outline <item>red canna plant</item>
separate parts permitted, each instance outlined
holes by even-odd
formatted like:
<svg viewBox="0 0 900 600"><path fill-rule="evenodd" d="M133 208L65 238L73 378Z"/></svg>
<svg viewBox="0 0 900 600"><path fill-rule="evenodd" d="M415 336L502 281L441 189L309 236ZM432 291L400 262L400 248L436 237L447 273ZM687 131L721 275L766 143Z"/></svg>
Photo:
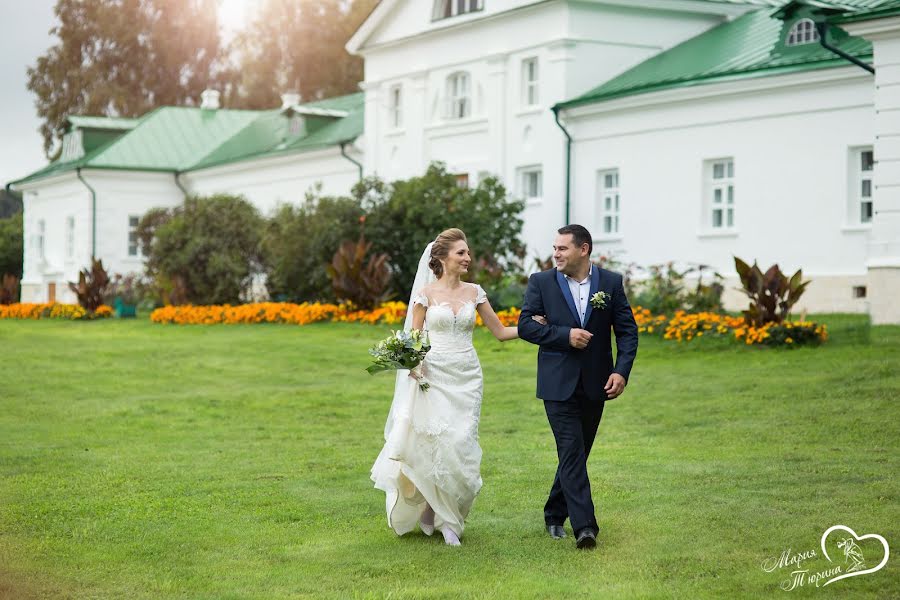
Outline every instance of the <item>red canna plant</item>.
<svg viewBox="0 0 900 600"><path fill-rule="evenodd" d="M79 272L79 279L77 283L69 282L69 288L77 295L79 304L90 314L93 314L103 303L104 296L110 283L110 279L100 259L92 258L91 270L85 269Z"/></svg>
<svg viewBox="0 0 900 600"><path fill-rule="evenodd" d="M388 287L392 275L387 262L389 255L382 253L366 258L372 244L361 236L357 242L345 241L334 254L332 261L326 268L331 279L335 296L342 301L349 301L361 309L372 309L390 298Z"/></svg>
<svg viewBox="0 0 900 600"><path fill-rule="evenodd" d="M764 274L755 261L752 267L738 257L734 257L736 268L743 286L742 290L750 299L749 308L743 312L746 323L751 326L760 327L770 322L781 323L789 316L791 309L803 294L810 281L802 281L802 269L798 269L796 273L789 278L782 272L777 264L773 265Z"/></svg>

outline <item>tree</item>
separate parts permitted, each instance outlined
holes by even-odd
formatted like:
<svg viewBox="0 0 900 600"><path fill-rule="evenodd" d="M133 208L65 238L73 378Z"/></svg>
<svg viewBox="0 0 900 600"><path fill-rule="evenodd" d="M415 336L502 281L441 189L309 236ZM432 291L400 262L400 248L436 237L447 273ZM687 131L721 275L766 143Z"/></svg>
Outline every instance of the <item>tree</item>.
<svg viewBox="0 0 900 600"><path fill-rule="evenodd" d="M267 283L268 291L273 298L298 302L319 300L336 301L327 268L337 250L343 241L356 239L360 232L360 218L364 215L358 201L348 198L320 197L310 194L302 206L282 205L267 224L263 242L264 256L269 267Z"/></svg>
<svg viewBox="0 0 900 600"><path fill-rule="evenodd" d="M280 95L289 90L298 92L304 102L356 92L363 77L362 59L349 55L343 47L375 5L378 0L264 0L256 17L246 30L236 38L233 49L238 67L233 91L227 99L230 106L257 109L273 108L280 105Z"/></svg>
<svg viewBox="0 0 900 600"><path fill-rule="evenodd" d="M22 212L23 206L21 193L16 193L0 187L0 219L4 219L16 214Z"/></svg>
<svg viewBox="0 0 900 600"><path fill-rule="evenodd" d="M249 288L252 278L263 271L260 246L264 221L255 207L242 197L221 194L208 197L189 196L183 205L168 209L155 209L144 216L139 225L143 248L147 257L146 268L149 275L173 303L209 304L238 303Z"/></svg>
<svg viewBox="0 0 900 600"><path fill-rule="evenodd" d="M474 188L462 188L442 163L432 163L423 176L388 184L376 178L367 178L354 187L353 194L366 211L365 236L373 242L372 252L388 254L393 270L392 291L401 298L408 298L422 251L444 229L457 226L466 233L476 268L496 270L499 278L503 273L518 269L525 248L520 236L523 222L520 216L525 202L508 197L504 186L494 177L486 177Z"/></svg>
<svg viewBox="0 0 900 600"><path fill-rule="evenodd" d="M43 119L41 130L48 158L58 154L67 116L75 114L136 117L162 105L197 104L201 91L223 82L222 56L215 0L58 0L54 10L60 23L50 30L60 40L28 70L28 89L36 94L38 115Z"/></svg>
<svg viewBox="0 0 900 600"><path fill-rule="evenodd" d="M0 275L9 274L21 279L23 268L23 224L22 213L20 212L6 219L0 219Z"/></svg>

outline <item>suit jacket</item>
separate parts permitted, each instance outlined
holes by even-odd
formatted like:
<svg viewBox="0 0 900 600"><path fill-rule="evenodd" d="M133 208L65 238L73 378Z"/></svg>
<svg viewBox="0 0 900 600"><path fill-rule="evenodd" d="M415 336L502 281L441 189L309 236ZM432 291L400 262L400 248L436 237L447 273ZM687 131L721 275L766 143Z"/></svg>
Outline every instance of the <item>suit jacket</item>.
<svg viewBox="0 0 900 600"><path fill-rule="evenodd" d="M589 296L603 290L608 296L605 308L599 309L588 303L585 315L585 325L581 324L572 294L563 275L554 269L530 275L518 327L519 337L539 346L537 376L537 396L543 400L564 401L572 396L579 379L583 377L585 392L593 400L607 399L604 387L611 373L618 373L628 380L637 351L638 341L637 326L624 291L622 275L593 266ZM574 349L568 341L571 328L581 328L591 332L593 337L585 349ZM613 362L610 330L615 333L617 354ZM548 325L542 325L532 319L533 314L547 317Z"/></svg>

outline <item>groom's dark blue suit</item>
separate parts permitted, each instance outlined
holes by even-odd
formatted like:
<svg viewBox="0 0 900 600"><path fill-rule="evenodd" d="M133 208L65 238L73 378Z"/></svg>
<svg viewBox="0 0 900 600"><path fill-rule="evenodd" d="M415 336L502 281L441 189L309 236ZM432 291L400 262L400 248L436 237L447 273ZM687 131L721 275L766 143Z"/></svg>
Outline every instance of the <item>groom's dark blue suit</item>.
<svg viewBox="0 0 900 600"><path fill-rule="evenodd" d="M568 516L576 535L586 527L598 532L586 466L607 397L604 386L612 373L618 373L628 380L638 347L637 326L624 291L622 275L592 266L589 298L601 290L608 295L603 309L587 304L583 323L565 277L556 268L530 276L518 327L519 337L539 346L537 374L537 396L542 399L557 443L559 466L545 509L546 525L562 525ZM584 350L570 345L570 331L574 328L585 329L594 335ZM611 331L615 333L617 353L613 362ZM531 318L536 315L544 315L549 324L542 325Z"/></svg>

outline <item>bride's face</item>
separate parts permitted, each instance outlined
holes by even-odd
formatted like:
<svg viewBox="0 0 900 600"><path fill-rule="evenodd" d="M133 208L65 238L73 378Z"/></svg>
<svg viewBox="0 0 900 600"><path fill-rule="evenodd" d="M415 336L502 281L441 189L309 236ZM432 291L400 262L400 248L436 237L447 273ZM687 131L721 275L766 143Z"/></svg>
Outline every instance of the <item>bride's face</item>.
<svg viewBox="0 0 900 600"><path fill-rule="evenodd" d="M471 257L467 243L461 240L454 243L450 249L447 258L441 261L443 265L445 273L449 275L459 275L467 272L471 261Z"/></svg>

